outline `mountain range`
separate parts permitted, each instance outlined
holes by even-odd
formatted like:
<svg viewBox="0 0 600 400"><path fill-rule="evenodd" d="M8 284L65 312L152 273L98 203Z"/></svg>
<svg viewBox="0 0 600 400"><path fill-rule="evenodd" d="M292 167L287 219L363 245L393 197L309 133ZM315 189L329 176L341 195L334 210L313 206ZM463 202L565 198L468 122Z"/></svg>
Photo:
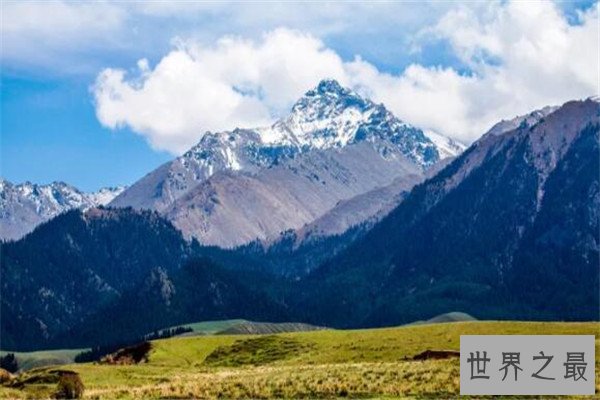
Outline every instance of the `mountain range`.
<svg viewBox="0 0 600 400"><path fill-rule="evenodd" d="M289 115L266 128L250 129L237 129L231 132L206 133L198 144L185 154L153 171L115 198L110 206L156 210L168 219L189 238L194 237L203 244L232 248L257 240L267 242L275 240L283 232L300 229L329 213L320 223L327 233L336 233L381 213L396 193L381 200L381 207L373 207L358 214L346 202L359 195L391 185L407 190L425 177L426 171L444 157L454 156L465 148L460 144L437 134L434 142L422 130L401 121L382 105L378 105L331 80L325 80L295 103ZM342 202L343 208L332 212Z"/></svg>
<svg viewBox="0 0 600 400"><path fill-rule="evenodd" d="M598 220L600 213L599 154L600 104L597 100L571 101L559 107L547 107L497 124L467 149L446 138L403 123L385 109L332 81L323 81L295 104L290 115L267 128L205 134L194 149L151 172L119 195L106 207L83 207L60 214L20 240L1 243L2 303L1 347L19 350L92 345L136 337L163 327L209 319L232 318L279 321L292 320L333 327L370 327L408 323L459 309L480 319L597 320L600 310L598 299L600 242Z"/></svg>
<svg viewBox="0 0 600 400"><path fill-rule="evenodd" d="M592 99L567 103L559 108L535 112L519 120L516 129L500 130L495 127L434 177L415 187L402 203L362 238L349 246L347 250L326 262L302 282L301 296L296 292L291 300L304 309L306 319L317 323L321 321L340 326L374 326L403 323L438 314L440 310L458 309L476 316L490 318L593 320L598 318L599 255L598 220L600 205L598 136L600 128L600 104Z"/></svg>
<svg viewBox="0 0 600 400"><path fill-rule="evenodd" d="M464 150L465 145L431 131L424 131L401 121L380 104L376 104L331 80L323 80L294 104L289 115L277 121L270 127L204 134L198 144L181 156L161 166L127 188L103 189L97 194L85 194L64 183L38 186L27 183L15 186L8 183L0 189L3 198L0 237L4 239L18 239L42 222L68 209L104 205L157 211L172 222L188 239L194 237L204 244L232 248L258 240L269 244L288 231L303 230L296 236L303 239L307 232L326 236L342 233L353 226L378 219L398 203L398 190L407 191L424 178L427 172L441 160L453 157ZM351 200L359 195L374 200L367 209Z"/></svg>
<svg viewBox="0 0 600 400"><path fill-rule="evenodd" d="M41 185L28 182L20 184L15 184L0 178L0 240L16 240L30 232L38 225L66 211L73 209L85 209L110 203L114 198L125 190L124 186L103 188L96 192L86 193L64 182L55 182L45 185Z"/></svg>

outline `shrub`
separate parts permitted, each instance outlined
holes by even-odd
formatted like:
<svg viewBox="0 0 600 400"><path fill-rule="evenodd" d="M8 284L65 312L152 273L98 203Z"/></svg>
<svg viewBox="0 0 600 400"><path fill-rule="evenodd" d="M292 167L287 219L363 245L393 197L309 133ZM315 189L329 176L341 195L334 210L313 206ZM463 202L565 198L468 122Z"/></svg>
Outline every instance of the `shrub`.
<svg viewBox="0 0 600 400"><path fill-rule="evenodd" d="M238 340L231 345L219 346L205 358L204 363L213 366L225 366L262 365L294 357L309 349L311 345L302 343L294 339L275 335L265 335L260 337Z"/></svg>
<svg viewBox="0 0 600 400"><path fill-rule="evenodd" d="M77 399L82 397L84 390L84 386L82 381L77 373L67 373L62 375L61 375L57 386L57 390L55 394L55 398L60 399Z"/></svg>
<svg viewBox="0 0 600 400"><path fill-rule="evenodd" d="M121 349L114 353L102 358L101 362L108 364L128 365L132 364L136 364L142 362L142 361L147 362L148 360L148 354L152 346L150 342L143 342L135 345L131 346Z"/></svg>
<svg viewBox="0 0 600 400"><path fill-rule="evenodd" d="M18 364L15 356L14 353L9 353L4 356L0 358L0 368L4 369L10 373L14 373L18 371Z"/></svg>

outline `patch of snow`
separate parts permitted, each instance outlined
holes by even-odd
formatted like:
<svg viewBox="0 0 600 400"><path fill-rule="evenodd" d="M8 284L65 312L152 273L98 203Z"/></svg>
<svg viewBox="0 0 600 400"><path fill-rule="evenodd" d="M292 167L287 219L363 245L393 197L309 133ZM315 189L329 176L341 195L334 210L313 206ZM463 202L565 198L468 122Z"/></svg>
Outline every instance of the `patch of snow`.
<svg viewBox="0 0 600 400"><path fill-rule="evenodd" d="M440 155L440 159L444 159L450 157L455 157L462 153L467 147L466 145L458 141L452 139L430 130L425 130L424 133L435 145Z"/></svg>
<svg viewBox="0 0 600 400"><path fill-rule="evenodd" d="M123 192L126 188L126 186L118 186L116 187L111 187L101 188L99 191L90 193L87 194L88 198L97 206L102 205L106 205L111 202L114 198Z"/></svg>
<svg viewBox="0 0 600 400"><path fill-rule="evenodd" d="M106 204L119 194L124 191L126 187L105 188L93 193L85 193L74 187L63 182L55 182L45 185L40 185L27 182L15 185L3 179L0 188L0 239L17 239L34 229L37 225L71 209L86 209Z"/></svg>
<svg viewBox="0 0 600 400"><path fill-rule="evenodd" d="M240 170L241 170L241 166L235 154L232 150L231 148L227 147L225 149L225 157L227 161L228 168L235 171Z"/></svg>

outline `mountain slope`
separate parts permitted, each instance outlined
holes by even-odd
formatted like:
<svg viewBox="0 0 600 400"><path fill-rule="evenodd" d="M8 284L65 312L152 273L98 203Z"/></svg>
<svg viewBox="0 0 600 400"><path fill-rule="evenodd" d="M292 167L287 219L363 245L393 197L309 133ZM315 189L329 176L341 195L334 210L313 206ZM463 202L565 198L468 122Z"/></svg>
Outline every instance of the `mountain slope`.
<svg viewBox="0 0 600 400"><path fill-rule="evenodd" d="M440 159L453 158L457 156L463 152L467 147L467 146L462 143L440 134L432 131L424 131L425 136L427 136L435 145L439 154ZM498 129L503 129L507 127L503 127Z"/></svg>
<svg viewBox="0 0 600 400"><path fill-rule="evenodd" d="M187 242L173 225L155 212L114 208L92 208L83 212L76 210L68 211L43 224L19 241L0 244L1 308L0 349L25 351L48 348L81 347L128 342L156 329L201 320L244 317L249 319L273 321L289 320L286 305L272 299L270 292L287 290L287 283L263 272L256 266L261 262L239 253L216 249L201 248L195 241Z"/></svg>
<svg viewBox="0 0 600 400"><path fill-rule="evenodd" d="M452 310L460 309L479 318L597 319L598 255L598 168L598 140L600 105L593 100L567 103L554 112L520 124L519 128L498 134L486 135L434 177L415 188L397 208L347 250L313 273L301 286L302 295L292 300L312 323L332 323L338 326L359 325L384 325L408 322Z"/></svg>
<svg viewBox="0 0 600 400"><path fill-rule="evenodd" d="M343 234L351 228L363 225L365 230L376 222L397 206L412 188L422 180L422 176L416 174L400 177L388 185L379 187L346 200L339 201L336 205L323 215L296 231L297 243L317 237L325 237Z"/></svg>
<svg viewBox="0 0 600 400"><path fill-rule="evenodd" d="M0 240L16 240L30 232L38 225L66 211L73 209L84 209L107 204L124 191L125 187L105 188L93 193L85 193L72 186L62 182L56 182L46 185L36 185L28 182L16 185L0 178Z"/></svg>
<svg viewBox="0 0 600 400"><path fill-rule="evenodd" d="M245 268L255 268L289 278L296 279L302 278L314 269L346 248L354 241L363 236L372 226L400 203L408 193L415 183L405 178L401 178L390 185L378 188L350 199L340 201L329 211L322 216L296 230L290 230L266 241L255 241L244 246L236 248L234 252L240 255L246 261ZM220 255L228 255L227 251ZM420 176L414 178L420 180Z"/></svg>
<svg viewBox="0 0 600 400"><path fill-rule="evenodd" d="M239 318L273 321L287 321L287 308L271 299L262 289L262 276L248 273L240 274L226 270L207 259L192 259L178 269L168 272L160 268L153 269L133 288L125 292L115 300L58 336L51 344L55 347L73 346L81 347L105 344L123 343L162 328L199 321ZM110 330L102 329L108 325L112 326Z"/></svg>
<svg viewBox="0 0 600 400"><path fill-rule="evenodd" d="M294 106L290 114L270 127L254 129L237 129L231 132L207 133L196 146L182 156L150 173L115 199L110 205L118 207L148 208L161 212L189 237L195 237L203 244L233 247L256 240L266 240L288 230L298 229L322 216L339 202L387 185L405 176L408 182L420 181L412 175L421 176L442 158L436 144L421 130L399 120L381 105L377 105L332 81L325 80L304 95ZM453 149L458 153L461 149L438 137L437 143L444 143L444 157Z"/></svg>
<svg viewBox="0 0 600 400"><path fill-rule="evenodd" d="M407 187L422 179L422 171L397 151L390 151L383 159L372 146L362 143L337 150L323 151L317 150L283 164L267 169L256 175L241 173L218 173L175 202L163 214L187 236L200 238L202 244L234 247L257 239L264 240L291 229L298 229L323 215L342 200L347 200L359 194L387 185L397 179L403 179Z"/></svg>
<svg viewBox="0 0 600 400"><path fill-rule="evenodd" d="M192 253L192 248L171 224L151 212L135 212L130 209L115 210L91 209L83 213L77 210L69 211L40 226L32 233L20 241L1 244L0 255L2 324L0 334L3 348L39 346L63 330L82 320L137 284L152 268L161 267L168 271L178 268Z"/></svg>

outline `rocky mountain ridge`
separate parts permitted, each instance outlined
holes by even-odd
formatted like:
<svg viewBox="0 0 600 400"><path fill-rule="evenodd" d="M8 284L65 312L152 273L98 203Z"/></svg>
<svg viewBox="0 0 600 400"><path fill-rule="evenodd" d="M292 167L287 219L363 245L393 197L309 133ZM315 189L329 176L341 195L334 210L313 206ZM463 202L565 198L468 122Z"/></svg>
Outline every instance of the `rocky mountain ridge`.
<svg viewBox="0 0 600 400"><path fill-rule="evenodd" d="M88 193L83 192L73 186L63 182L54 182L45 185L28 182L20 184L15 184L0 178L0 240L16 240L30 232L38 225L62 213L72 209L84 209L108 204L117 196L125 190L125 186L103 188L96 192Z"/></svg>

